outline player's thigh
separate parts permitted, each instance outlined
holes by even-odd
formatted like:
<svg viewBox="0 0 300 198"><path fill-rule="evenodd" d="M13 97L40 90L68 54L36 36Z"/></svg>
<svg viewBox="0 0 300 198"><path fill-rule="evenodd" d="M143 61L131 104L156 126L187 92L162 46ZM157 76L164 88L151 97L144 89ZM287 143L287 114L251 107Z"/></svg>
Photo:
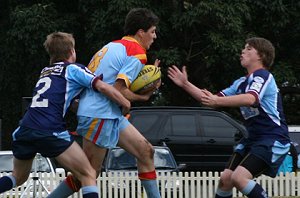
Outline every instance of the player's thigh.
<svg viewBox="0 0 300 198"><path fill-rule="evenodd" d="M14 157L13 162L13 170L12 174L16 179L17 185L21 185L22 184L26 181L31 171L31 170L33 159L24 160L20 160Z"/></svg>
<svg viewBox="0 0 300 198"><path fill-rule="evenodd" d="M240 166L244 167L247 171L248 170L251 175L251 179L260 175L265 172L265 171L269 169L269 165L261 158L256 156L256 155L249 153L243 160L240 164ZM241 174L237 174L237 176L239 175Z"/></svg>
<svg viewBox="0 0 300 198"><path fill-rule="evenodd" d="M95 172L93 168L91 166L89 161L87 157L79 145L75 142L73 142L71 146L58 156L56 158L57 161L65 167L69 169L79 180L81 180L85 177L92 178L90 177L95 177Z"/></svg>
<svg viewBox="0 0 300 198"><path fill-rule="evenodd" d="M147 156L153 155L153 148L152 146L140 132L131 124L130 124L125 128L124 128L120 131L120 135L118 145L124 149L128 152L132 154L139 159L143 158L147 158Z"/></svg>
<svg viewBox="0 0 300 198"><path fill-rule="evenodd" d="M102 164L105 157L105 156L107 149L99 146L87 139L83 138L83 149L90 162L92 166L97 172L101 171Z"/></svg>

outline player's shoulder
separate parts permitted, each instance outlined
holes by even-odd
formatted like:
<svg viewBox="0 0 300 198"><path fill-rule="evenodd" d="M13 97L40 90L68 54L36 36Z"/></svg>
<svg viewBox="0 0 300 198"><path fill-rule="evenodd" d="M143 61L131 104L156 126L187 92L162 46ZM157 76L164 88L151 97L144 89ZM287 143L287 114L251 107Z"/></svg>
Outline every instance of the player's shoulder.
<svg viewBox="0 0 300 198"><path fill-rule="evenodd" d="M67 67L72 67L85 68L86 66L82 64L78 63L68 63Z"/></svg>
<svg viewBox="0 0 300 198"><path fill-rule="evenodd" d="M67 65L67 72L70 74L74 73L73 74L77 73L78 74L83 73L87 73L93 75L91 71L84 65L79 63L71 63Z"/></svg>
<svg viewBox="0 0 300 198"><path fill-rule="evenodd" d="M146 54L146 50L138 43L138 41L131 37L126 36L124 37L123 38L119 40L113 41L114 43L118 43L122 44L125 48L127 53L129 56L133 56L139 54Z"/></svg>
<svg viewBox="0 0 300 198"><path fill-rule="evenodd" d="M260 69L256 70L253 74L253 76L258 76L267 77L272 74L266 69Z"/></svg>

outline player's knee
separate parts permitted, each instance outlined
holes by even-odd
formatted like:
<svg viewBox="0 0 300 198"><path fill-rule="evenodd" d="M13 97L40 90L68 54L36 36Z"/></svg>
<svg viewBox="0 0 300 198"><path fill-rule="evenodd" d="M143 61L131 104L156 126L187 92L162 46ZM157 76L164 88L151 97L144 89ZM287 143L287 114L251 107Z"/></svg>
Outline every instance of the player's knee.
<svg viewBox="0 0 300 198"><path fill-rule="evenodd" d="M144 156L148 158L153 159L154 155L154 151L155 152L153 147L149 142L145 148L144 152Z"/></svg>
<svg viewBox="0 0 300 198"><path fill-rule="evenodd" d="M88 175L87 173L88 177L89 177L94 180L95 178L96 180L96 170L95 169L91 167L91 168L88 169Z"/></svg>
<svg viewBox="0 0 300 198"><path fill-rule="evenodd" d="M238 172L233 172L232 176L231 177L231 181L233 185L234 186L239 189L240 187L241 182L242 184L242 179L243 179L240 174L236 173Z"/></svg>
<svg viewBox="0 0 300 198"><path fill-rule="evenodd" d="M21 176L14 176L16 180L16 186L19 186L23 184L27 181L28 177L28 176L23 175Z"/></svg>
<svg viewBox="0 0 300 198"><path fill-rule="evenodd" d="M230 189L232 186L231 178L232 176L232 171L226 171L226 170L221 174L219 182L219 187L222 189Z"/></svg>
<svg viewBox="0 0 300 198"><path fill-rule="evenodd" d="M149 143L145 144L138 150L138 156L136 156L139 162L145 164L143 163L148 163L153 161L154 154L154 150L153 146Z"/></svg>

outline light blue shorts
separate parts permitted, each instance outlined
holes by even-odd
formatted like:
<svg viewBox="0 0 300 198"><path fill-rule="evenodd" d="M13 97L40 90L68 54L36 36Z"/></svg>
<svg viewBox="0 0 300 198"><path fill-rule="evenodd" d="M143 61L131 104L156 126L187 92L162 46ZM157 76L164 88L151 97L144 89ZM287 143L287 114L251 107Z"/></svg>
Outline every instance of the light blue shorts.
<svg viewBox="0 0 300 198"><path fill-rule="evenodd" d="M128 120L123 116L119 118L113 119L108 119L94 118L82 116L78 116L78 123L77 130L76 130L78 134L86 139L87 139L99 146L105 148L111 148L116 147L117 144L119 139L119 133L124 129L130 124Z"/></svg>
<svg viewBox="0 0 300 198"><path fill-rule="evenodd" d="M119 120L119 130L121 133L124 129L128 127L130 123L127 118L126 118L123 116L121 116Z"/></svg>

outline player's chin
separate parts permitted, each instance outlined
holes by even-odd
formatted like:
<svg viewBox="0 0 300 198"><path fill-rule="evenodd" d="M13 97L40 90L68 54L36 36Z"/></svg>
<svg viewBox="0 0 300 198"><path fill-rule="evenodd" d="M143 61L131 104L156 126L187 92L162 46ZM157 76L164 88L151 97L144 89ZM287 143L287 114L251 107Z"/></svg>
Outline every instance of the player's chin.
<svg viewBox="0 0 300 198"><path fill-rule="evenodd" d="M153 43L153 41L150 43L149 44L147 47L147 50L150 49L150 48Z"/></svg>

